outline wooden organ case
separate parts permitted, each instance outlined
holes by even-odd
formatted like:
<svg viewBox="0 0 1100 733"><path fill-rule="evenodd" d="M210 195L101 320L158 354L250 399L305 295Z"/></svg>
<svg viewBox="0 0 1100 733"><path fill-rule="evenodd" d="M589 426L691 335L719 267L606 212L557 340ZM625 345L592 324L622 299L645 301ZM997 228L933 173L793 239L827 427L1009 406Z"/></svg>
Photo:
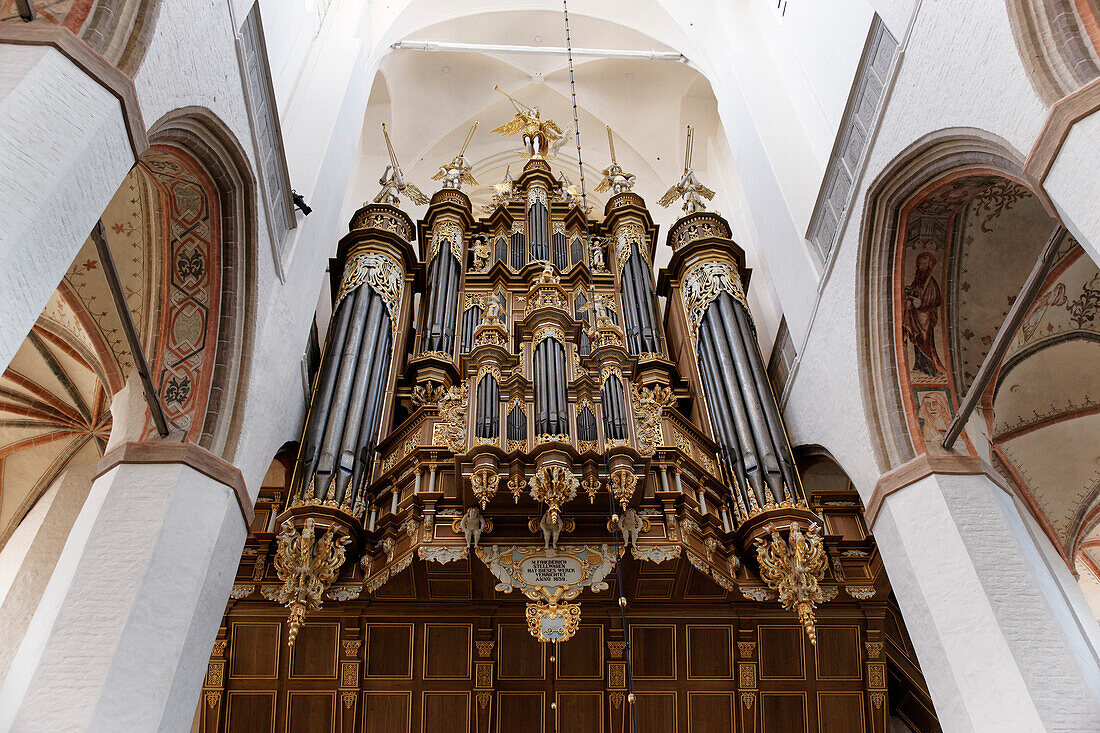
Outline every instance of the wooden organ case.
<svg viewBox="0 0 1100 733"><path fill-rule="evenodd" d="M437 191L418 226L390 200L360 208L339 248L336 302L298 451L277 458L267 476L204 683L196 728L207 733L273 731L536 733L887 732L896 717L915 731L939 731L935 714L856 492L831 461L810 455L794 458L763 367L744 293L749 274L724 218L693 209L669 231L670 266L654 274L658 232L641 197L624 184L615 189L600 220L588 217L545 161L535 156L478 219L459 181Z"/></svg>

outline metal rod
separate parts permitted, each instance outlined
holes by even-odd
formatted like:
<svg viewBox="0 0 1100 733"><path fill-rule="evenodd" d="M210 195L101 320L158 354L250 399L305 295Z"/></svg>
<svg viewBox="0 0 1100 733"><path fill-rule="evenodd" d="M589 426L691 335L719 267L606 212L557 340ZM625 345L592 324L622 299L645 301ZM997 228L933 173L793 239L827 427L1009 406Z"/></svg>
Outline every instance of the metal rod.
<svg viewBox="0 0 1100 733"><path fill-rule="evenodd" d="M472 126L459 153L459 157L463 156L467 148L478 125L478 121L475 121Z"/></svg>
<svg viewBox="0 0 1100 733"><path fill-rule="evenodd" d="M162 438L168 436L169 430L165 414L151 376L148 362L132 319L132 315L128 307L112 254L107 242L101 218L92 230L92 236L114 304L117 313L143 387L143 393L157 431Z"/></svg>
<svg viewBox="0 0 1100 733"><path fill-rule="evenodd" d="M616 165L616 159L613 140L613 136L612 131L609 125L607 125L606 128L608 138L611 162L612 165Z"/></svg>
<svg viewBox="0 0 1100 733"><path fill-rule="evenodd" d="M996 335L993 342L945 435L942 446L949 451L963 429L966 422L998 368L1020 324L1037 298L1055 260L1055 256L1063 239L1067 234L1066 228L1060 224L1054 229Z"/></svg>
<svg viewBox="0 0 1100 733"><path fill-rule="evenodd" d="M566 47L546 46L531 46L504 44L465 43L445 41L423 40L405 40L391 44L391 48L398 50L412 50L430 52L510 53L515 54L550 55L566 55L570 52ZM650 50L635 50L580 48L575 48L571 51L573 56L605 58L621 58L687 62L687 58L681 53Z"/></svg>

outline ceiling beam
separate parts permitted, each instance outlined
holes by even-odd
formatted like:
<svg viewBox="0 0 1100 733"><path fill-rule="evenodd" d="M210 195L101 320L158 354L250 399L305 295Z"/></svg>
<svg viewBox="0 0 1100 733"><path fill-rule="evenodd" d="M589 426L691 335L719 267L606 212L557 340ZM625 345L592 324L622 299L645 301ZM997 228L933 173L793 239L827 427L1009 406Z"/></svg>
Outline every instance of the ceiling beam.
<svg viewBox="0 0 1100 733"><path fill-rule="evenodd" d="M459 52L544 55L566 56L569 51L566 47L546 46L531 46L504 44L467 43L444 41L422 40L407 40L393 43L390 47L396 50L412 50L428 52ZM583 57L637 59L688 63L688 59L682 53L671 51L613 49L574 48L571 53L575 57Z"/></svg>

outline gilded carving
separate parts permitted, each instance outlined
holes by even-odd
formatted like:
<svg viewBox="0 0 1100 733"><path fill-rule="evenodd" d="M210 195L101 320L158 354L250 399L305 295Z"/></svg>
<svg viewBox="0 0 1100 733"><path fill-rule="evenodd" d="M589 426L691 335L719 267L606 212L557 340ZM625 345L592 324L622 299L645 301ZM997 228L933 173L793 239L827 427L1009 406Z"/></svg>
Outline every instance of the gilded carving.
<svg viewBox="0 0 1100 733"><path fill-rule="evenodd" d="M738 652L740 657L748 659L752 658L755 652L756 642L737 642Z"/></svg>
<svg viewBox="0 0 1100 733"><path fill-rule="evenodd" d="M563 602L558 604L541 602L526 604L526 616L530 633L541 642L555 642L566 641L574 635L579 626L581 609L580 605Z"/></svg>
<svg viewBox="0 0 1100 733"><path fill-rule="evenodd" d="M351 709L355 704L357 697L357 691L344 691L341 695L342 701L345 709Z"/></svg>
<svg viewBox="0 0 1100 733"><path fill-rule="evenodd" d="M475 688L488 688L492 687L493 679L493 664L490 662L476 662L475 681Z"/></svg>
<svg viewBox="0 0 1100 733"><path fill-rule="evenodd" d="M626 689L626 663L610 662L608 668L608 687L611 689Z"/></svg>
<svg viewBox="0 0 1100 733"><path fill-rule="evenodd" d="M626 643L622 641L608 641L607 644L609 653L612 659L622 659L624 651L625 651Z"/></svg>
<svg viewBox="0 0 1100 733"><path fill-rule="evenodd" d="M460 453L465 451L466 441L466 416L468 401L467 388L465 382L457 386L450 387L439 401L439 409L440 415L444 422L436 425L433 434L433 443L445 445L454 453Z"/></svg>
<svg viewBox="0 0 1100 733"><path fill-rule="evenodd" d="M879 662L869 662L867 665L868 681L868 689L886 689L886 684L885 663Z"/></svg>
<svg viewBox="0 0 1100 733"><path fill-rule="evenodd" d="M475 641L475 646L480 658L490 658L495 645L495 641Z"/></svg>
<svg viewBox="0 0 1100 733"><path fill-rule="evenodd" d="M358 656L358 652L362 643L360 640L346 640L342 642L343 652L345 657L354 658Z"/></svg>
<svg viewBox="0 0 1100 733"><path fill-rule="evenodd" d="M872 586L846 586L845 591L852 597L858 600L870 600L875 594L875 588Z"/></svg>
<svg viewBox="0 0 1100 733"><path fill-rule="evenodd" d="M427 262L432 262L445 240L455 258L461 263L463 259L463 250L462 231L458 223L447 221L439 224L431 233Z"/></svg>
<svg viewBox="0 0 1100 733"><path fill-rule="evenodd" d="M633 496L637 483L637 475L630 469L617 469L611 473L609 485L609 489L614 497L619 501L624 511Z"/></svg>
<svg viewBox="0 0 1100 733"><path fill-rule="evenodd" d="M757 685L757 668L755 663L747 663L743 662L738 664L739 672L739 683L741 688L755 688Z"/></svg>
<svg viewBox="0 0 1100 733"><path fill-rule="evenodd" d="M537 348L542 341L548 338L554 339L563 345L565 342L565 337L560 327L553 325L544 325L536 329L533 339L533 348Z"/></svg>
<svg viewBox="0 0 1100 733"><path fill-rule="evenodd" d="M548 505L551 520L560 519L561 507L576 496L578 485L578 481L575 475L566 468L558 466L550 466L536 470L529 481L530 495L537 502Z"/></svg>
<svg viewBox="0 0 1100 733"><path fill-rule="evenodd" d="M495 495L497 491L499 482L499 474L495 471L490 469L482 468L474 472L470 480L472 492L483 510L488 506L488 504Z"/></svg>
<svg viewBox="0 0 1100 733"><path fill-rule="evenodd" d="M883 649L884 643L882 642L865 642L865 646L868 658L874 659L878 659Z"/></svg>
<svg viewBox="0 0 1100 733"><path fill-rule="evenodd" d="M275 595L275 600L287 606L290 610L288 634L288 646L293 645L307 611L317 611L321 606L323 593L335 579L345 558L345 547L349 537L335 534L334 527L329 527L320 538L315 538L314 519L308 517L300 533L290 522L284 522L282 531L278 537L278 548L274 563L279 579L284 582Z"/></svg>
<svg viewBox="0 0 1100 733"><path fill-rule="evenodd" d="M255 589L255 585L234 584L230 593L230 597L236 600L244 598L251 594Z"/></svg>
<svg viewBox="0 0 1100 733"><path fill-rule="evenodd" d="M398 262L387 255L377 252L360 252L350 257L346 265L334 308L338 307L343 298L364 283L372 287L385 302L395 334L397 330L398 315L397 311L404 284L403 273Z"/></svg>
<svg viewBox="0 0 1100 733"><path fill-rule="evenodd" d="M788 540L784 540L775 527L770 525L764 529L770 534L770 543L761 537L755 540L761 577L771 588L777 591L780 602L786 610L795 610L812 644L817 643L814 612L815 606L823 601L823 594L818 584L823 578L827 568L827 558L819 526L813 523L804 535L797 522L791 522Z"/></svg>
<svg viewBox="0 0 1100 733"><path fill-rule="evenodd" d="M620 276L621 277L627 261L632 253L632 246L636 246L646 262L650 265L646 241L645 232L640 224L630 222L617 227L615 231L616 239L616 259Z"/></svg>
<svg viewBox="0 0 1100 733"><path fill-rule="evenodd" d="M215 708L220 701L221 695L221 691L217 690L206 690L204 695L207 706L211 709Z"/></svg>
<svg viewBox="0 0 1100 733"><path fill-rule="evenodd" d="M652 389L631 384L631 392L634 402L634 410L638 424L637 431L638 450L644 457L652 456L662 441L661 420L663 410L676 402L671 388L655 385Z"/></svg>
<svg viewBox="0 0 1100 733"><path fill-rule="evenodd" d="M681 298L693 341L697 341L699 327L708 306L724 291L743 304L747 311L748 307L739 275L732 266L725 262L709 261L694 266L685 276L681 288Z"/></svg>
<svg viewBox="0 0 1100 733"><path fill-rule="evenodd" d="M340 663L341 670L340 677L340 685L343 687L358 687L359 677L359 663L356 661L344 661Z"/></svg>

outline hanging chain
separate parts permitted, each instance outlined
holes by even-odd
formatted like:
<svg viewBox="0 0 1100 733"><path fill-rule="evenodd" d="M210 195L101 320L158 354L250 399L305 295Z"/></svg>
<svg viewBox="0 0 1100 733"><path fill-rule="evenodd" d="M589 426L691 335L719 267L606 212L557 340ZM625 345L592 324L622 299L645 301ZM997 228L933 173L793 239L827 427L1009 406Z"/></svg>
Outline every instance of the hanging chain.
<svg viewBox="0 0 1100 733"><path fill-rule="evenodd" d="M619 539L619 534L616 530L618 523L618 514L615 503L615 498L611 492L609 483L608 492L609 506L611 518L611 531L615 546L615 565L618 595L618 603L625 644L624 649L628 691L627 702L630 711L632 732L637 730L634 684L632 666L632 652L626 616L627 601L625 597ZM575 84L568 5L568 0L563 0L564 21L573 117L581 192L581 203L585 229L584 245L586 252L591 260L590 235L585 176L583 164L580 126ZM589 297L589 310L593 313L595 298L595 285L590 265L588 275ZM599 338L591 344L592 353L598 365ZM625 400L628 393L624 384L623 389ZM557 733L557 718L556 714L554 728Z"/></svg>

